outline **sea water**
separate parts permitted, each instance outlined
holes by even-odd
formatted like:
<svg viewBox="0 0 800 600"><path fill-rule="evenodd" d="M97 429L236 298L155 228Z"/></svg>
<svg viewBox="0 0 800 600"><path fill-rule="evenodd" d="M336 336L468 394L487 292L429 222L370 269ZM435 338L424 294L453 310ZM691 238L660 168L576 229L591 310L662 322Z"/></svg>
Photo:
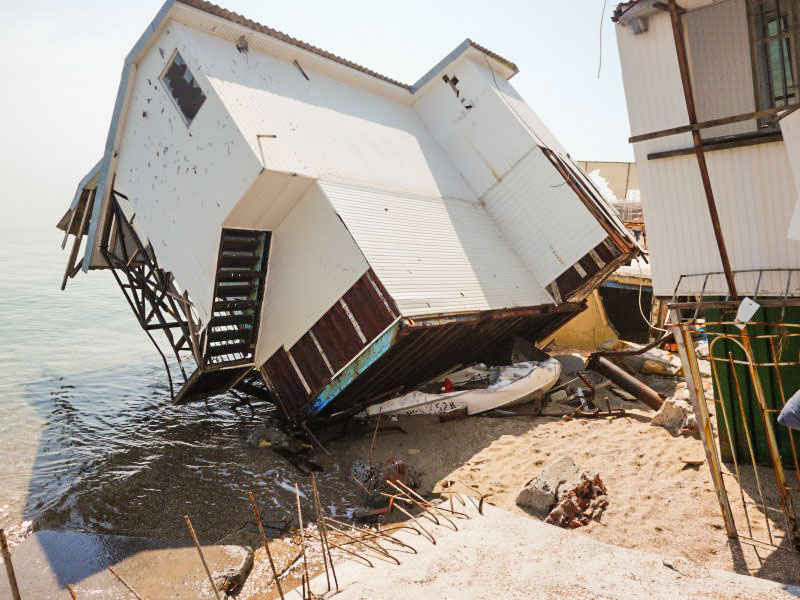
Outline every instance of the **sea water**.
<svg viewBox="0 0 800 600"><path fill-rule="evenodd" d="M180 407L172 406L163 362L136 320L109 271L79 273L62 292L59 288L73 238L62 252L63 233L54 228L64 210L54 210L55 203L40 207L4 202L4 217L0 222L0 526L18 535L25 528L81 530L166 538L185 535L182 514L195 514L197 531L211 540L239 527L247 518L247 491L254 490L271 518L291 518L294 490L284 482L305 481L291 465L270 451L250 447L244 442L258 421L271 416L268 405L256 405L256 419L251 421L247 407L240 414L229 409L234 399L220 395L209 402ZM347 491L335 492L338 466L332 465L324 475L343 513L351 509ZM170 363L177 386L183 381L174 359ZM165 353L170 347L161 339Z"/></svg>

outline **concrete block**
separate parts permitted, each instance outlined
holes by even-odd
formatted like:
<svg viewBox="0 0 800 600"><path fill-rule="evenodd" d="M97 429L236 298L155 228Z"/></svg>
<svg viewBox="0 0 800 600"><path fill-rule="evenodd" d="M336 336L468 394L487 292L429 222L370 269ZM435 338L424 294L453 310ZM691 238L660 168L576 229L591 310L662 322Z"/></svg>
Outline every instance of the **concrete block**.
<svg viewBox="0 0 800 600"><path fill-rule="evenodd" d="M534 479L528 482L520 491L516 499L516 504L524 508L540 513L545 514L549 512L556 500L556 495L561 484L580 477L580 472L570 455L564 455L543 469L541 473Z"/></svg>

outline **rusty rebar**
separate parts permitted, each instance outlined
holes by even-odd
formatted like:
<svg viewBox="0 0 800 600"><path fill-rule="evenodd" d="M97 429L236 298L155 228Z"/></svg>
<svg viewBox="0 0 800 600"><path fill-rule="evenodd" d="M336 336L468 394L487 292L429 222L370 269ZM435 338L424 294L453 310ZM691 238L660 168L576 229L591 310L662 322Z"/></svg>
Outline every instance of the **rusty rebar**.
<svg viewBox="0 0 800 600"><path fill-rule="evenodd" d="M275 584L278 590L281 600L284 600L284 595L279 580L278 575L269 546L255 497L252 491L248 493L248 494L255 518L264 543L264 546L268 561L273 574Z"/></svg>
<svg viewBox="0 0 800 600"><path fill-rule="evenodd" d="M386 549L382 547L376 542L372 544L368 543L364 538L360 539L356 537L352 536L348 533L337 529L337 533L351 540L351 543L361 544L361 545L386 557L392 560L399 565L400 563L397 559L390 554Z"/></svg>
<svg viewBox="0 0 800 600"><path fill-rule="evenodd" d="M420 503L439 514L442 518L448 521L453 527L454 531L458 531L458 528L455 524L440 508L424 498L410 487L397 480L396 484L407 491L408 493L413 495L419 499Z"/></svg>
<svg viewBox="0 0 800 600"><path fill-rule="evenodd" d="M322 532L320 509L317 503L315 477L312 472L312 496L316 517L316 521L317 525L323 563L325 571L327 587L327 592L331 592L330 575L328 565L328 554L326 551L325 537Z"/></svg>
<svg viewBox="0 0 800 600"><path fill-rule="evenodd" d="M354 531L366 537L379 537L391 543L408 548L417 554L416 549L412 546L393 537L390 532L378 529L376 530L363 529L337 520L326 516L324 519L337 527L334 528L337 532L345 534L342 528ZM390 529L393 531L404 527L404 525ZM415 529L409 528L419 535L421 534Z"/></svg>
<svg viewBox="0 0 800 600"><path fill-rule="evenodd" d="M408 517L413 520L415 524L419 527L424 536L431 541L435 546L436 540L422 525L416 517L396 503L393 506Z"/></svg>
<svg viewBox="0 0 800 600"><path fill-rule="evenodd" d="M214 594L218 600L221 600L217 587L214 583L213 578L207 564L190 518L187 514L184 518L188 529L196 548L209 581Z"/></svg>
<svg viewBox="0 0 800 600"><path fill-rule="evenodd" d="M12 594L13 600L21 600L19 589L14 571L10 553L7 542L4 529L0 528L0 550L5 566L10 588Z"/></svg>
<svg viewBox="0 0 800 600"><path fill-rule="evenodd" d="M324 512L321 502L317 484L316 481L316 476L313 472L311 475L312 487L317 513L318 525L321 529L321 533L327 553L328 562L330 563L331 571L333 575L335 585L337 592L339 591L338 580L336 574L332 556L330 550L330 546L327 535L327 528L323 518Z"/></svg>
<svg viewBox="0 0 800 600"><path fill-rule="evenodd" d="M141 596L110 566L108 566L107 569L137 600L143 600ZM70 591L75 598L74 592Z"/></svg>
<svg viewBox="0 0 800 600"><path fill-rule="evenodd" d="M373 458L374 450L377 438L377 436L382 420L382 415L378 413L376 420L375 430L374 430L369 451L368 459L368 463L371 469Z"/></svg>
<svg viewBox="0 0 800 600"><path fill-rule="evenodd" d="M297 484L295 484L296 500L298 516L299 528L301 543L302 559L303 557L304 574L305 578L308 583L309 596L311 597L310 582L308 571L307 559L305 549L305 535L303 525L299 488ZM303 597L305 600L305 589L304 587Z"/></svg>

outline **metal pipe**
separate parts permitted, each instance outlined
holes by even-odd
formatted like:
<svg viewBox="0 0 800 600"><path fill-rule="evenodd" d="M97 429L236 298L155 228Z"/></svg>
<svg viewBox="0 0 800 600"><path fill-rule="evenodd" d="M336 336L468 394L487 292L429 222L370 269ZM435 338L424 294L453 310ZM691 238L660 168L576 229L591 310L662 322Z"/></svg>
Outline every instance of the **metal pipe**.
<svg viewBox="0 0 800 600"><path fill-rule="evenodd" d="M704 153L700 130L692 129L693 143L710 216L724 273L727 283L730 297L737 299L738 295L721 227ZM669 9L676 52L690 125L697 125L697 119L685 45L681 18L677 8L676 0L669 0Z"/></svg>
<svg viewBox="0 0 800 600"><path fill-rule="evenodd" d="M0 553L2 556L5 566L10 588L12 594L13 600L21 600L20 594L13 567L10 552L8 548L7 541L5 534L4 529L0 528Z"/></svg>
<svg viewBox="0 0 800 600"><path fill-rule="evenodd" d="M663 403L661 396L653 389L635 378L610 361L600 356L593 355L588 362L587 368L600 373L612 381L623 390L634 396L643 403L654 410L659 410Z"/></svg>
<svg viewBox="0 0 800 600"><path fill-rule="evenodd" d="M685 376L696 417L698 421L698 427L703 444L706 460L709 467L716 492L728 538L735 540L738 536L736 526L722 475L721 464L708 410L695 350L690 333L686 328L680 325L679 311L673 310L671 314L672 329L684 369Z"/></svg>

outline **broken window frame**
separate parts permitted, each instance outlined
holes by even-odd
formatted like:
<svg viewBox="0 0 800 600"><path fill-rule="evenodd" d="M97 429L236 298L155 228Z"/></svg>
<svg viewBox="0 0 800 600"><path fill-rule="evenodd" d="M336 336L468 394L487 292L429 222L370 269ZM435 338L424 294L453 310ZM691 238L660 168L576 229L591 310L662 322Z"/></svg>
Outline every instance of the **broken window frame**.
<svg viewBox="0 0 800 600"><path fill-rule="evenodd" d="M203 91L185 60L178 50L176 49L170 57L159 76L159 80L168 96L182 118L188 128L194 120L207 99L205 92ZM184 103L178 96L172 84L172 79L168 77L169 72L176 63L176 61L180 61L179 67L182 64L185 68L185 72L179 76L192 91L194 93L199 93L199 103L190 115L192 104L188 104L184 108ZM189 103L197 101L193 99L187 99ZM185 78L188 73L189 79Z"/></svg>
<svg viewBox="0 0 800 600"><path fill-rule="evenodd" d="M442 79L451 89L459 100L462 105L466 110L470 110L474 107L474 103L466 100L461 94L460 90L456 87L459 82L458 77L454 74L450 76L443 74Z"/></svg>
<svg viewBox="0 0 800 600"><path fill-rule="evenodd" d="M754 88L758 110L786 107L800 102L800 71L798 59L800 55L800 0L747 0L747 9ZM776 125L770 121L759 121L759 128Z"/></svg>

